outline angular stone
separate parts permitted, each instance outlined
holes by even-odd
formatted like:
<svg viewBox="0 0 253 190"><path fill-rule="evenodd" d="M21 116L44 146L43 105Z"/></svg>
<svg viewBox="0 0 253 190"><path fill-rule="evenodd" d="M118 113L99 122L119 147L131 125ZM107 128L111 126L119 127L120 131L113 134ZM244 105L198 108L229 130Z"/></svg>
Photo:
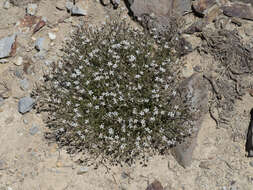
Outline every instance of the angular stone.
<svg viewBox="0 0 253 190"><path fill-rule="evenodd" d="M66 8L69 12L71 10L74 5L72 2L68 1L67 1L65 5Z"/></svg>
<svg viewBox="0 0 253 190"><path fill-rule="evenodd" d="M88 172L88 168L84 167L81 167L77 172L78 175L81 175Z"/></svg>
<svg viewBox="0 0 253 190"><path fill-rule="evenodd" d="M16 34L14 34L14 35L0 39L0 58L3 58L11 56L15 53L16 49Z"/></svg>
<svg viewBox="0 0 253 190"><path fill-rule="evenodd" d="M173 14L181 14L181 15L185 12L190 10L191 8L191 0L170 0L172 1L164 0L136 0L131 4L130 8L134 15L138 17L144 14L148 14L151 15L152 13L156 15L157 16L170 16Z"/></svg>
<svg viewBox="0 0 253 190"><path fill-rule="evenodd" d="M11 6L9 0L5 0L3 6L4 9L9 9Z"/></svg>
<svg viewBox="0 0 253 190"><path fill-rule="evenodd" d="M186 29L183 33L188 34L194 34L196 32L202 32L202 30L207 24L207 22L200 20L202 21L198 21L194 23Z"/></svg>
<svg viewBox="0 0 253 190"><path fill-rule="evenodd" d="M82 9L79 7L75 5L71 8L71 15L75 16L73 15L78 16L83 16L87 15L87 11Z"/></svg>
<svg viewBox="0 0 253 190"><path fill-rule="evenodd" d="M154 182L149 185L146 189L147 190L163 190L163 186L161 184L158 180L155 180Z"/></svg>
<svg viewBox="0 0 253 190"><path fill-rule="evenodd" d="M101 0L102 5L106 6L110 4L110 0Z"/></svg>
<svg viewBox="0 0 253 190"><path fill-rule="evenodd" d="M37 39L35 43L35 48L39 51L47 51L49 47L49 42L44 38L41 37Z"/></svg>
<svg viewBox="0 0 253 190"><path fill-rule="evenodd" d="M41 19L36 25L33 31L33 34L40 30L42 28L46 25L46 21L45 21Z"/></svg>
<svg viewBox="0 0 253 190"><path fill-rule="evenodd" d="M19 112L23 114L30 111L34 105L35 104L35 100L33 98L29 97L24 97L20 99L18 104L18 108Z"/></svg>
<svg viewBox="0 0 253 190"><path fill-rule="evenodd" d="M30 134L33 135L34 135L39 132L39 127L37 127L37 126L33 124L29 131Z"/></svg>
<svg viewBox="0 0 253 190"><path fill-rule="evenodd" d="M20 88L25 91L28 90L29 87L29 83L27 79L26 78L20 81Z"/></svg>
<svg viewBox="0 0 253 190"><path fill-rule="evenodd" d="M206 11L205 16L205 20L209 23L213 22L216 18L217 19L218 16L222 14L222 11L218 5L217 4L213 6Z"/></svg>
<svg viewBox="0 0 253 190"><path fill-rule="evenodd" d="M233 3L233 4L225 6L223 6L221 7L223 11L223 14L230 17L235 17L249 20L253 20L253 7L247 4L239 3Z"/></svg>
<svg viewBox="0 0 253 190"><path fill-rule="evenodd" d="M246 143L245 148L248 153L248 157L253 157L253 109L251 109L250 115L251 113L251 118L250 123L248 129Z"/></svg>
<svg viewBox="0 0 253 190"><path fill-rule="evenodd" d="M14 63L14 64L18 66L22 65L23 62L23 58L21 57L17 57Z"/></svg>
<svg viewBox="0 0 253 190"><path fill-rule="evenodd" d="M193 10L198 14L204 16L206 11L215 4L216 4L216 0L195 0L197 1L193 1L192 6L193 6Z"/></svg>
<svg viewBox="0 0 253 190"><path fill-rule="evenodd" d="M184 142L183 142L179 144L179 143L173 148L172 149L172 154L177 161L181 166L185 168L190 166L192 161L193 152L196 147L197 143L197 139L198 133L202 125L203 120L205 115L208 111L208 89L206 83L203 78L204 77L200 74L193 74L193 75L184 81L182 83L180 89L180 94L179 101L185 101L189 102L190 110L190 112L193 122L190 126L185 125L187 126L184 127L191 127L189 128L195 127L191 130L191 136L186 138L185 138Z"/></svg>

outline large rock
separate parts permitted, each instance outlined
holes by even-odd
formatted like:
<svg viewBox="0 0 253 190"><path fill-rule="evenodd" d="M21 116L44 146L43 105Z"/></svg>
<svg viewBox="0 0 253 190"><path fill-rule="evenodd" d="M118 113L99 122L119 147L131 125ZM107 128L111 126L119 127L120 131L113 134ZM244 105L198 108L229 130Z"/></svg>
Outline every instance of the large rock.
<svg viewBox="0 0 253 190"><path fill-rule="evenodd" d="M3 58L11 56L15 53L16 49L16 34L14 34L14 35L0 39L0 58Z"/></svg>
<svg viewBox="0 0 253 190"><path fill-rule="evenodd" d="M195 11L196 12L201 15L204 15L205 14L205 10L206 11L215 4L216 4L216 0L197 0L192 3L193 8Z"/></svg>
<svg viewBox="0 0 253 190"><path fill-rule="evenodd" d="M185 168L191 165L192 161L193 152L197 144L197 139L198 133L200 129L205 115L208 111L208 90L206 82L201 74L193 74L193 75L184 81L182 82L180 90L180 95L179 99L184 100L188 99L187 102L189 102L190 109L192 118L193 119L193 123L189 124L189 126L184 126L191 128L193 125L193 129L191 135L191 136L186 138L185 141L180 144L177 144L172 150L172 154L175 158L179 164Z"/></svg>
<svg viewBox="0 0 253 190"><path fill-rule="evenodd" d="M136 0L132 2L129 3L131 3L130 10L135 14L133 15L138 17L144 14L152 14L152 13L159 17L160 16L166 16L166 17L174 15L172 14L177 14L181 15L185 12L190 10L191 8L191 0Z"/></svg>
<svg viewBox="0 0 253 190"><path fill-rule="evenodd" d="M222 7L223 13L223 14L227 16L240 18L242 19L253 20L253 8L252 6L248 4L238 3L235 3L225 6Z"/></svg>

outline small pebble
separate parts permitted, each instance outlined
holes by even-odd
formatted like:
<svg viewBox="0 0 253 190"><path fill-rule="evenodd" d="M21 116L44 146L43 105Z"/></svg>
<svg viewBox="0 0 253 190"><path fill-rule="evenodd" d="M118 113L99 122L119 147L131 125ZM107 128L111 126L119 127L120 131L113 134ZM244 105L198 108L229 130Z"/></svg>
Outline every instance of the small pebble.
<svg viewBox="0 0 253 190"><path fill-rule="evenodd" d="M8 61L8 59L2 59L1 58L0 63L7 63Z"/></svg>
<svg viewBox="0 0 253 190"><path fill-rule="evenodd" d="M34 105L35 104L35 100L33 98L26 96L28 97L24 97L19 100L18 107L19 112L23 114L30 111Z"/></svg>
<svg viewBox="0 0 253 190"><path fill-rule="evenodd" d="M68 1L67 1L65 5L66 8L69 12L71 10L74 5L72 2Z"/></svg>
<svg viewBox="0 0 253 190"><path fill-rule="evenodd" d="M0 98L0 105L1 107L4 103L4 100L1 96Z"/></svg>
<svg viewBox="0 0 253 190"><path fill-rule="evenodd" d="M32 15L32 16L36 14L37 8L37 4L28 4L27 9L26 10L27 14Z"/></svg>
<svg viewBox="0 0 253 190"><path fill-rule="evenodd" d="M44 48L43 49L44 38L41 38L41 37L37 39L35 43L35 48L39 51L43 50Z"/></svg>
<svg viewBox="0 0 253 190"><path fill-rule="evenodd" d="M48 66L52 64L53 62L54 61L46 60L45 63L46 66Z"/></svg>
<svg viewBox="0 0 253 190"><path fill-rule="evenodd" d="M77 172L78 175L81 175L88 172L88 168L84 167L80 168Z"/></svg>
<svg viewBox="0 0 253 190"><path fill-rule="evenodd" d="M20 81L20 88L24 91L28 90L29 88L29 83L27 79L26 78Z"/></svg>
<svg viewBox="0 0 253 190"><path fill-rule="evenodd" d="M122 172L121 177L124 179L128 178L128 174L126 172Z"/></svg>
<svg viewBox="0 0 253 190"><path fill-rule="evenodd" d="M5 9L9 9L11 5L9 1L10 0L6 0L3 5L4 10Z"/></svg>
<svg viewBox="0 0 253 190"><path fill-rule="evenodd" d="M48 35L51 40L55 40L56 39L56 35L53 33L49 32Z"/></svg>
<svg viewBox="0 0 253 190"><path fill-rule="evenodd" d="M25 119L23 119L24 124L28 124L28 121Z"/></svg>
<svg viewBox="0 0 253 190"><path fill-rule="evenodd" d="M31 135L34 135L39 132L39 127L37 127L37 126L33 124L33 126L31 127L29 131Z"/></svg>

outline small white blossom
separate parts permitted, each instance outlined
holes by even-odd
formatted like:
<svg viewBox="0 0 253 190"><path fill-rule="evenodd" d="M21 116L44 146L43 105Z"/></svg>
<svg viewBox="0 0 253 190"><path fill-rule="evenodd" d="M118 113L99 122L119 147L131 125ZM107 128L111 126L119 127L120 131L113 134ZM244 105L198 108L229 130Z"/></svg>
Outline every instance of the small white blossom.
<svg viewBox="0 0 253 190"><path fill-rule="evenodd" d="M136 59L136 57L132 55L130 55L129 60L131 62L135 61Z"/></svg>

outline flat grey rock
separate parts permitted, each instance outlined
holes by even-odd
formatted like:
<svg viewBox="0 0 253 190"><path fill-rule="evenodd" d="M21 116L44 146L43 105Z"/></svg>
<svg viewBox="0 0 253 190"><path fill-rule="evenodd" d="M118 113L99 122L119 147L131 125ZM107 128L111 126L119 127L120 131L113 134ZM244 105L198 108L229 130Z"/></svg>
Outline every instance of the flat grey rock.
<svg viewBox="0 0 253 190"><path fill-rule="evenodd" d="M20 99L18 105L18 111L23 114L29 112L33 107L35 103L35 99L34 99L30 97L24 97Z"/></svg>
<svg viewBox="0 0 253 190"><path fill-rule="evenodd" d="M14 35L0 39L0 58L2 58L9 57L11 53L12 49L12 46L15 42L16 38L16 34L14 34Z"/></svg>
<svg viewBox="0 0 253 190"><path fill-rule="evenodd" d="M71 15L82 16L83 16L87 15L87 11L82 9L75 5L71 8Z"/></svg>
<svg viewBox="0 0 253 190"><path fill-rule="evenodd" d="M182 98L185 97L189 97L189 104L191 108L191 113L190 113L193 119L193 129L190 137L186 138L185 141L180 144L177 144L172 150L172 154L179 164L185 168L190 166L192 162L193 151L194 151L197 144L197 140L198 134L199 131L202 126L203 119L206 114L208 111L208 89L206 83L203 78L204 77L200 74L193 74L193 75L181 83L181 91L180 93ZM181 101L183 100L180 97Z"/></svg>

